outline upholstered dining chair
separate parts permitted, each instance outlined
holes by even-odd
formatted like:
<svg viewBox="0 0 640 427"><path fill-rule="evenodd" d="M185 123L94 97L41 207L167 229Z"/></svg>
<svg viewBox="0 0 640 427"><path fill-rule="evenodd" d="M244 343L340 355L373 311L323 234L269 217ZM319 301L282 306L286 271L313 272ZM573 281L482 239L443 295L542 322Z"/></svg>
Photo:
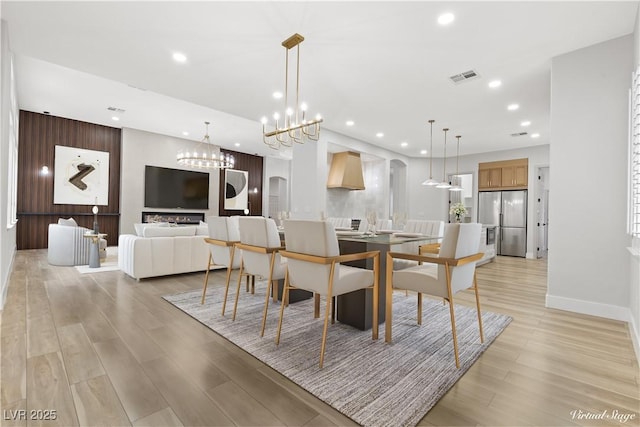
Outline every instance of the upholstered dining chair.
<svg viewBox="0 0 640 427"><path fill-rule="evenodd" d="M386 321L385 342L391 342L392 336L392 315L393 289L399 289L416 291L418 296L417 307L417 324L422 324L422 293L442 298L449 302L449 308L456 368L460 368L459 361L453 297L457 292L470 288L474 288L481 343L484 339L476 275L476 262L481 259L483 254L478 252L480 241L481 224L470 223L468 224L446 224L444 231L444 236L439 251L438 257L394 252L387 252L386 291ZM393 270L393 259L402 259L423 262L424 264L397 271Z"/></svg>
<svg viewBox="0 0 640 427"><path fill-rule="evenodd" d="M222 314L224 314L230 279L232 270L240 267L241 260L242 256L236 256L236 245L240 240L238 217L220 217L212 216L207 218L207 222L209 230L209 237L204 240L209 244L210 252L203 287L203 292L201 302L204 305L209 275L211 267L219 265L227 267L224 303L223 302Z"/></svg>
<svg viewBox="0 0 640 427"><path fill-rule="evenodd" d="M284 309L287 304L290 289L304 289L326 298L326 305L321 345L319 367L323 366L329 315L333 297L361 289L373 288L373 317L372 338L378 339L378 292L380 251L372 251L352 254L340 255L335 229L331 223L324 221L286 220L284 225L286 250L279 253L287 259L284 288L275 344L279 344L283 320ZM340 263L358 260L362 260L373 257L373 271L344 265Z"/></svg>
<svg viewBox="0 0 640 427"><path fill-rule="evenodd" d="M272 289L273 295L277 295L277 281L283 279L285 275L286 263L277 251L284 249L281 244L277 226L273 219L261 217L239 217L240 242L236 245L243 253L237 285L233 314L233 320L235 320L240 291L241 278L243 273L268 279L267 285L260 336L264 335L269 302L269 290Z"/></svg>

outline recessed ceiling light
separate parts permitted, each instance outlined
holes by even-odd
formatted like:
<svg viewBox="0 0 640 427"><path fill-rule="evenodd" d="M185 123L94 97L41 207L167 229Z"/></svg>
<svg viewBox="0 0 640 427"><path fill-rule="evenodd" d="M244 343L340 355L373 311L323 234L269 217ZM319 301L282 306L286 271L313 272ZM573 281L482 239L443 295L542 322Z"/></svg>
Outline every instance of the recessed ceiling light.
<svg viewBox="0 0 640 427"><path fill-rule="evenodd" d="M354 125L354 121L352 120L348 120L347 122L346 120L346 125L348 126L352 126Z"/></svg>
<svg viewBox="0 0 640 427"><path fill-rule="evenodd" d="M186 62L187 58L185 55L179 52L175 52L173 55L173 56L174 61L181 63L182 63Z"/></svg>
<svg viewBox="0 0 640 427"><path fill-rule="evenodd" d="M406 142L402 142L400 145L403 147L407 147L408 145L408 143Z"/></svg>
<svg viewBox="0 0 640 427"><path fill-rule="evenodd" d="M273 98L277 99L281 99L283 97L283 93L278 91L277 91L272 94Z"/></svg>
<svg viewBox="0 0 640 427"><path fill-rule="evenodd" d="M420 151L420 154L425 155L427 154L427 150L424 150L424 149Z"/></svg>
<svg viewBox="0 0 640 427"><path fill-rule="evenodd" d="M530 124L532 123L529 121L523 121L519 124L524 127L531 125Z"/></svg>
<svg viewBox="0 0 640 427"><path fill-rule="evenodd" d="M518 109L519 109L519 105L517 104L511 104L509 105L508 105L507 109L510 111L514 111Z"/></svg>
<svg viewBox="0 0 640 427"><path fill-rule="evenodd" d="M117 121L119 121L119 118L115 116L114 117L113 115L112 120Z"/></svg>
<svg viewBox="0 0 640 427"><path fill-rule="evenodd" d="M540 134L538 133L534 133L530 135L531 137L532 138L536 138L540 137Z"/></svg>
<svg viewBox="0 0 640 427"><path fill-rule="evenodd" d="M385 135L383 134L385 133L379 132L377 134L376 132L376 137L381 138Z"/></svg>
<svg viewBox="0 0 640 427"><path fill-rule="evenodd" d="M438 18L438 23L441 25L447 25L453 22L455 18L455 16L451 13L443 13L445 14L441 14Z"/></svg>
<svg viewBox="0 0 640 427"><path fill-rule="evenodd" d="M491 88L496 88L500 86L501 86L502 82L499 80L494 80L490 82L489 81L488 86Z"/></svg>
<svg viewBox="0 0 640 427"><path fill-rule="evenodd" d="M190 132L184 131L182 132L183 136L187 136L190 134L188 133Z"/></svg>
<svg viewBox="0 0 640 427"><path fill-rule="evenodd" d="M235 147L240 147L240 143L235 143L235 145L234 143Z"/></svg>

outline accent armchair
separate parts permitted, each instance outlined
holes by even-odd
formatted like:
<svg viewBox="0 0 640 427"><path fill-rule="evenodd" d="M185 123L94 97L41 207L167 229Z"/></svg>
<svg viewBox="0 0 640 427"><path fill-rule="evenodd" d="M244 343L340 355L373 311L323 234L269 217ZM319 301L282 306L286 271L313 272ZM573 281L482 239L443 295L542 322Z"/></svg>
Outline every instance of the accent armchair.
<svg viewBox="0 0 640 427"><path fill-rule="evenodd" d="M91 239L84 237L85 233L93 231L91 229L75 225L75 221L63 220L70 225L56 224L50 224L48 232L48 261L50 265L67 266L72 266L89 264L89 257L91 245ZM104 239L100 239L99 246L99 254L102 259L106 258L106 251L107 241Z"/></svg>
<svg viewBox="0 0 640 427"><path fill-rule="evenodd" d="M329 222L319 221L289 220L284 222L286 250L279 253L288 259L281 307L275 344L279 344L284 312L289 296L289 290L294 288L307 290L326 298L326 305L321 345L319 367L323 366L326 339L331 302L333 297L361 289L373 288L373 316L372 339L378 339L378 315L379 250L340 256L337 238L333 225ZM360 260L373 257L374 271L343 265L342 262Z"/></svg>
<svg viewBox="0 0 640 427"><path fill-rule="evenodd" d="M393 289L411 290L417 292L417 324L422 324L422 293L442 298L449 303L451 325L456 367L459 368L459 361L453 297L457 292L470 288L474 289L481 343L484 340L476 275L476 262L482 258L483 254L478 252L480 241L480 233L481 225L476 223L468 224L446 224L444 231L444 237L441 244L438 257L392 252L387 253L386 290L386 321L385 342L392 342L392 315ZM424 264L397 271L393 270L393 259L400 259L423 262Z"/></svg>
<svg viewBox="0 0 640 427"><path fill-rule="evenodd" d="M278 252L282 248L276 223L273 219L261 217L239 217L240 241L236 246L243 252L238 279L232 320L235 320L240 291L242 273L267 278L268 282L266 293L260 337L264 335L269 302L269 290L272 289L273 295L277 295L277 280L285 278L286 263Z"/></svg>
<svg viewBox="0 0 640 427"><path fill-rule="evenodd" d="M216 265L221 265L227 268L226 282L224 302L222 310L222 314L224 315L231 273L232 270L240 267L241 260L241 256L235 256L235 245L240 241L238 217L216 217L212 216L207 219L207 223L209 228L209 238L204 238L205 242L209 244L210 248L209 258L204 280L201 304L204 304L205 300L210 268Z"/></svg>

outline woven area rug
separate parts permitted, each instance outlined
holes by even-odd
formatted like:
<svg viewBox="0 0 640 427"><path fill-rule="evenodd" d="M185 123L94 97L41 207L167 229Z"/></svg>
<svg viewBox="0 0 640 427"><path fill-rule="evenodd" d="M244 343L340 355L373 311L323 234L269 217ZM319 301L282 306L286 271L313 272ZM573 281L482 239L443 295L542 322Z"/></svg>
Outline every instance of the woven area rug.
<svg viewBox="0 0 640 427"><path fill-rule="evenodd" d="M361 425L368 426L414 426L470 367L512 320L508 316L487 312L482 314L486 342L480 344L476 310L459 304L455 310L461 368L455 369L448 305L425 297L423 307L423 326L416 325L416 294L394 293L393 343L384 343L384 324L380 325L379 341L371 340L371 331L362 331L337 322L329 327L324 365L322 370L318 366L325 303L321 303L321 319L314 319L312 299L292 304L285 308L280 346L274 345L280 304L271 302L264 339L259 336L264 299L265 282L256 283L256 293L252 295L241 291L236 322L231 321L233 297L227 303L227 314L222 318L221 312L223 289L219 287L209 290L205 305L200 304L201 290L163 297L167 301L221 335Z"/></svg>

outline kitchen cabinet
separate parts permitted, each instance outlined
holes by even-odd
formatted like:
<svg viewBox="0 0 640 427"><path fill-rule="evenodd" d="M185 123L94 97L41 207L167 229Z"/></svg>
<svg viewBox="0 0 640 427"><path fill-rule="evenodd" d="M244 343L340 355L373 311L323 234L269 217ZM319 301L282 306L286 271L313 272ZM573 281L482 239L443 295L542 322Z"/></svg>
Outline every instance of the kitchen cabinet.
<svg viewBox="0 0 640 427"><path fill-rule="evenodd" d="M479 174L478 183L479 189L484 189L498 187L502 185L502 168L488 168L486 169L479 169Z"/></svg>
<svg viewBox="0 0 640 427"><path fill-rule="evenodd" d="M516 159L512 160L494 162L480 163L478 173L478 189L482 191L492 190L527 189L528 185L528 159Z"/></svg>

